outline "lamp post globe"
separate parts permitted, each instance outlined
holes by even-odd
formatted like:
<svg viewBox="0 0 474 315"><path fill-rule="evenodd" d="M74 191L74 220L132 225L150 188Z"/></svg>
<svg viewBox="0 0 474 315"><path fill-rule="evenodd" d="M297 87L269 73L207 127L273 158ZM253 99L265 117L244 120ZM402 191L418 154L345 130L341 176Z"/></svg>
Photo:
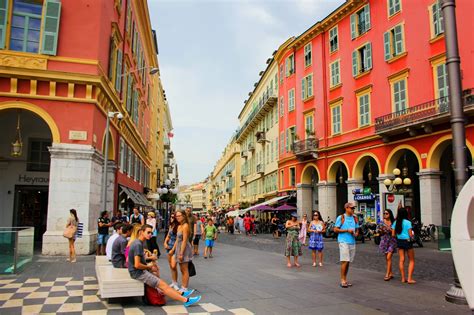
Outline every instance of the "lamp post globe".
<svg viewBox="0 0 474 315"><path fill-rule="evenodd" d="M400 185L404 182L403 181L400 177L396 177L393 182L395 186L396 185Z"/></svg>
<svg viewBox="0 0 474 315"><path fill-rule="evenodd" d="M403 181L403 184L406 186L410 186L411 184L411 179L407 177L407 179L406 177Z"/></svg>
<svg viewBox="0 0 474 315"><path fill-rule="evenodd" d="M392 182L389 178L386 178L383 183L384 185L388 187L389 186L393 183Z"/></svg>
<svg viewBox="0 0 474 315"><path fill-rule="evenodd" d="M167 187L168 186L171 185L171 181L168 179L166 179L164 183Z"/></svg>
<svg viewBox="0 0 474 315"><path fill-rule="evenodd" d="M399 176L401 173L400 169L396 168L393 170L393 174L396 176Z"/></svg>

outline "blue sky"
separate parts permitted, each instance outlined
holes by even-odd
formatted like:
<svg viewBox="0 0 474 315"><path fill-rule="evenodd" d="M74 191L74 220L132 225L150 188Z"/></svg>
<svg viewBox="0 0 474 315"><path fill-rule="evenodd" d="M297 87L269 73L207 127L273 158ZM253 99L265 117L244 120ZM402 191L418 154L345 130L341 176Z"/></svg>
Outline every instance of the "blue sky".
<svg viewBox="0 0 474 315"><path fill-rule="evenodd" d="M297 36L338 7L344 0L262 0L258 1L230 0L148 0L153 28L157 31L161 77L170 107L175 135L171 143L178 163L181 184L190 184L203 180L212 170L221 153L239 124L238 115L254 84L259 78L258 73L265 68L267 60L278 46L291 36Z"/></svg>

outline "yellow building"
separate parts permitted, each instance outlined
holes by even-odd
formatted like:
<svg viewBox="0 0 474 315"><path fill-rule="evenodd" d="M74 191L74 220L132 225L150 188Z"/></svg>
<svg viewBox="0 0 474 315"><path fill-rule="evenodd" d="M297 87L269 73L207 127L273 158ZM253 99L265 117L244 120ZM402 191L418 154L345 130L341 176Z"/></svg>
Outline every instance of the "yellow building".
<svg viewBox="0 0 474 315"><path fill-rule="evenodd" d="M278 66L276 61L272 58L267 61L268 67L260 73L260 79L256 84L254 89L249 95L249 99L245 101L244 107L239 115L240 129L236 136L236 142L241 146L241 163L238 167L241 169L240 192L240 201L243 202L253 204L271 199L277 195L278 187L277 179L278 167L278 76Z"/></svg>

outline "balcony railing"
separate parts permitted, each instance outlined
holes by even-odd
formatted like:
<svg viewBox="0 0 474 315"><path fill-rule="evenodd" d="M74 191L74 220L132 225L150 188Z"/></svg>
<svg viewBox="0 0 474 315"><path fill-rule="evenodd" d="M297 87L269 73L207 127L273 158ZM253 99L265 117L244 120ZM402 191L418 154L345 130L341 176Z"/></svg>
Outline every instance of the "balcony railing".
<svg viewBox="0 0 474 315"><path fill-rule="evenodd" d="M257 164L256 168L256 172L260 174L264 174L265 170L264 164Z"/></svg>
<svg viewBox="0 0 474 315"><path fill-rule="evenodd" d="M450 104L449 97L443 97L398 111L379 117L375 118L375 133L385 133L393 129L404 128L410 125L436 119L447 115L450 111ZM462 98L465 111L471 108L474 103L473 88L462 91L464 92Z"/></svg>
<svg viewBox="0 0 474 315"><path fill-rule="evenodd" d="M241 154L242 159L243 158L247 158L248 156L248 152L246 151L242 151Z"/></svg>
<svg viewBox="0 0 474 315"><path fill-rule="evenodd" d="M174 158L174 154L173 151L169 151L168 154L168 158L173 159Z"/></svg>
<svg viewBox="0 0 474 315"><path fill-rule="evenodd" d="M308 138L308 139L297 141L293 144L292 149L294 154L300 159L313 158L317 158L318 156L317 151L319 147L319 140L315 138Z"/></svg>
<svg viewBox="0 0 474 315"><path fill-rule="evenodd" d="M226 170L226 175L227 177L231 177L232 175L232 171L228 170L227 172Z"/></svg>
<svg viewBox="0 0 474 315"><path fill-rule="evenodd" d="M266 136L265 132L261 131L259 131L256 133L257 143L261 143L261 144L266 142L267 140L266 141Z"/></svg>
<svg viewBox="0 0 474 315"><path fill-rule="evenodd" d="M241 134L245 131L252 121L258 114L262 108L266 105L271 105L276 104L278 99L273 90L268 90L270 91L265 91L259 101L257 106L253 109L238 132L236 138L239 138Z"/></svg>
<svg viewBox="0 0 474 315"><path fill-rule="evenodd" d="M248 151L254 151L255 149L255 145L253 143L249 143L248 146Z"/></svg>
<svg viewBox="0 0 474 315"><path fill-rule="evenodd" d="M241 175L241 182L245 182L244 183L247 181L246 178L248 176L244 175Z"/></svg>

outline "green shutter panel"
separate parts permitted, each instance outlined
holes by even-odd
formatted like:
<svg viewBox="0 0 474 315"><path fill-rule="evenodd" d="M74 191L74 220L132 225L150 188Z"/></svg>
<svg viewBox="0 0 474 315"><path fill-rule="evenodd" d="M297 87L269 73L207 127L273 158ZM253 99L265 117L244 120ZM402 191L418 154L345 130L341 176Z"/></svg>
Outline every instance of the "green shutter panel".
<svg viewBox="0 0 474 315"><path fill-rule="evenodd" d="M126 105L126 109L129 114L131 113L131 102L132 84L132 78L130 74L128 74L127 85L127 94Z"/></svg>
<svg viewBox="0 0 474 315"><path fill-rule="evenodd" d="M368 70L372 69L372 52L371 43L367 43L366 46L364 57L365 59L364 63L366 67L366 70Z"/></svg>
<svg viewBox="0 0 474 315"><path fill-rule="evenodd" d="M313 84L312 80L313 78L311 74L310 77L309 75L307 79L308 93L308 97L314 96L313 95Z"/></svg>
<svg viewBox="0 0 474 315"><path fill-rule="evenodd" d="M395 6L394 0L389 0L389 14L390 16L394 14L395 13L395 9L394 4Z"/></svg>
<svg viewBox="0 0 474 315"><path fill-rule="evenodd" d="M0 49L5 49L6 32L7 27L9 0L0 0Z"/></svg>
<svg viewBox="0 0 474 315"><path fill-rule="evenodd" d="M108 71L109 69L108 76L111 81L113 78L114 59L115 53L114 55L115 49L115 45L113 39L113 38L110 39L109 54L109 66Z"/></svg>
<svg viewBox="0 0 474 315"><path fill-rule="evenodd" d="M306 99L305 83L306 79L307 78L303 78L301 82L302 83L301 85L302 93L301 98L302 96L302 100Z"/></svg>
<svg viewBox="0 0 474 315"><path fill-rule="evenodd" d="M399 25L394 28L394 39L395 45L394 49L395 55L398 55L404 52L402 31L402 27L403 26Z"/></svg>
<svg viewBox="0 0 474 315"><path fill-rule="evenodd" d="M367 4L364 9L365 21L365 31L367 31L369 30L371 26L370 19L370 6L371 5Z"/></svg>
<svg viewBox="0 0 474 315"><path fill-rule="evenodd" d="M357 50L356 50L352 52L352 73L353 77L357 76L359 72L358 65L357 54L358 54Z"/></svg>
<svg viewBox="0 0 474 315"><path fill-rule="evenodd" d="M46 4L45 15L43 21L43 27L42 46L41 53L49 55L57 55L57 47L59 27L61 7L61 3L60 0L46 0Z"/></svg>
<svg viewBox="0 0 474 315"><path fill-rule="evenodd" d="M390 32L385 32L384 35L384 57L385 61L390 60L391 56L390 41Z"/></svg>
<svg viewBox="0 0 474 315"><path fill-rule="evenodd" d="M354 39L357 37L356 28L356 18L355 14L352 14L350 18L351 30L351 38Z"/></svg>
<svg viewBox="0 0 474 315"><path fill-rule="evenodd" d="M115 86L116 90L120 93L121 92L122 80L122 51L119 49L117 49L117 53L116 70L116 79Z"/></svg>

